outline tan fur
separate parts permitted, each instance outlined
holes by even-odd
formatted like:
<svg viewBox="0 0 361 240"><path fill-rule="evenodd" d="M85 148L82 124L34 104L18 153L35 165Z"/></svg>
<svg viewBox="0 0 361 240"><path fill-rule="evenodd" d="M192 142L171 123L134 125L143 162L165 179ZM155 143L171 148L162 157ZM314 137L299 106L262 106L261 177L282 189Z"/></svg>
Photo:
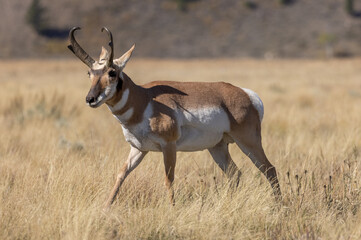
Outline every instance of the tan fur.
<svg viewBox="0 0 361 240"><path fill-rule="evenodd" d="M150 119L150 126L153 134L157 135L166 141L167 143L172 145L179 137L177 121L174 117L175 108L186 109L211 106L221 106L227 114L230 120L231 126L231 130L218 145L208 150L215 159L221 159L217 163L224 172L232 179L235 175L237 182L241 174L231 157L228 151L228 143L235 141L246 155L255 154L250 158L270 182L274 190L275 195L280 198L281 194L275 169L268 160L264 153L261 142L261 125L259 116L257 111L251 102L248 95L241 89L230 84L221 82L210 83L157 81L140 86L130 84L131 80L127 77L127 86L130 86L130 96L144 96L129 99L128 103L137 110L137 115L142 116L145 106L148 101L153 101L154 110L153 115ZM166 178L166 185L170 192L170 200L174 203L173 193L171 187L174 177L174 170L175 162L174 158L165 156L172 156L175 152L167 147L162 149L164 157L166 171L170 171ZM138 119L133 117L127 124L131 125L139 122ZM131 106L125 106L119 114L123 113ZM118 100L121 98L116 96Z"/></svg>
<svg viewBox="0 0 361 240"><path fill-rule="evenodd" d="M133 108L134 112L143 113L149 101L149 98L146 92L142 87L138 86L132 82L130 78L124 73L123 74L123 79L122 77L123 83L122 91L117 92L115 96L107 102L108 105L113 106L120 100L125 89L129 89L130 92L128 100L126 104L123 108L118 111L113 112L114 115L120 115L122 114L131 108ZM140 114L134 114L128 122L129 125L133 125L139 123L142 119L142 115ZM139 96L143 96L144 97L139 97Z"/></svg>
<svg viewBox="0 0 361 240"><path fill-rule="evenodd" d="M252 106L251 102L247 94L242 90L228 83L220 82L181 82L159 81L155 81L142 86L148 89L153 99L173 109L176 107L181 107L185 109L211 106L221 106L225 111L229 113L233 120L238 123L241 123L244 117Z"/></svg>
<svg viewBox="0 0 361 240"><path fill-rule="evenodd" d="M101 53L99 59L99 63L105 64L107 59L109 58L109 55L107 50L103 47L102 48Z"/></svg>
<svg viewBox="0 0 361 240"><path fill-rule="evenodd" d="M177 127L177 123L176 120L173 115L172 109L167 106L155 101L155 105L154 105L157 110L155 112L153 116L150 120L150 126L153 133L154 133L163 139L168 142L175 141L178 139L179 135Z"/></svg>
<svg viewBox="0 0 361 240"><path fill-rule="evenodd" d="M104 90L111 89L112 95L106 96L105 101L109 108L122 124L124 133L131 144L131 151L127 161L121 170L106 203L107 209L115 199L121 185L127 176L142 160L148 151L161 151L163 155L165 168L165 183L169 191L171 201L174 205L174 195L172 187L175 171L177 146L179 140L184 141L186 137L190 135L191 144L197 144L199 150L208 149L214 160L217 164L230 178L238 180L241 173L232 159L228 150L228 144L235 142L239 147L252 161L261 172L266 176L272 187L277 198L282 197L275 169L268 160L262 147L261 134L261 120L258 111L245 91L228 83L220 82L185 82L155 81L139 87L122 71L134 50L134 46L121 57L113 61L113 65L108 67L104 64L94 63L95 68L91 70L92 85L90 93L91 97L105 95ZM103 47L100 59L105 61L108 56L107 52ZM204 129L210 126L219 126L221 129ZM216 142L209 141L208 136L214 136ZM92 107L96 107L104 102L99 100ZM180 121L185 121L187 125L181 125ZM186 128L184 137L182 127ZM193 148L186 145L186 150ZM116 78L112 76L116 70ZM126 90L130 94L123 95ZM115 82L117 87L114 91ZM195 140L204 141L200 143Z"/></svg>
<svg viewBox="0 0 361 240"><path fill-rule="evenodd" d="M168 189L169 193L169 196L170 200L173 205L175 204L174 197L174 192L172 186L174 179L175 168L176 162L176 153L175 142L168 142L162 149L164 161L165 169L165 184Z"/></svg>

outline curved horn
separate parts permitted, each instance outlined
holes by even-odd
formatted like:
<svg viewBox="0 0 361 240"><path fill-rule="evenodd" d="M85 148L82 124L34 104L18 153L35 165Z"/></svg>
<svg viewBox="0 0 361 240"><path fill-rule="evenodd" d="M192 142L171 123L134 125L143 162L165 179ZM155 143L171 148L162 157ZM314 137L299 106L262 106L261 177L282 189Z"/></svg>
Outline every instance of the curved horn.
<svg viewBox="0 0 361 240"><path fill-rule="evenodd" d="M104 27L100 30L103 32L104 30L108 33L109 39L109 45L111 49L111 51L107 62L107 66L110 67L113 63L114 50L113 43L113 39L112 34L108 28Z"/></svg>
<svg viewBox="0 0 361 240"><path fill-rule="evenodd" d="M95 60L92 58L83 50L75 39L74 35L74 31L82 29L79 27L74 27L70 30L68 39L69 43L68 48L84 63L89 67L91 68Z"/></svg>

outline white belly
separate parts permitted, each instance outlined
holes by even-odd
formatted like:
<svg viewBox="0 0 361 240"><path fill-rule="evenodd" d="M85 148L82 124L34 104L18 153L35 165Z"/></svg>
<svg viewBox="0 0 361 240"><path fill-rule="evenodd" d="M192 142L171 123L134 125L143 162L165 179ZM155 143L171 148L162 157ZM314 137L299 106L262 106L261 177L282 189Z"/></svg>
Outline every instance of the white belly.
<svg viewBox="0 0 361 240"><path fill-rule="evenodd" d="M127 142L128 142L134 147L142 151L161 151L161 144L162 144L166 143L160 138L155 136L151 133L149 125L147 126L140 126L143 124L140 124L133 127L129 128L122 126L123 132L124 135Z"/></svg>
<svg viewBox="0 0 361 240"><path fill-rule="evenodd" d="M203 150L214 146L221 141L225 132L229 132L230 128L230 122L228 117L226 113L222 108L212 107L207 107L191 110L183 111L179 113L178 118L180 125L180 138L176 141L177 151L194 151Z"/></svg>
<svg viewBox="0 0 361 240"><path fill-rule="evenodd" d="M205 108L182 110L177 111L177 123L179 127L179 137L176 143L176 147L177 151L197 151L206 149L214 146L221 141L225 132L229 132L230 128L230 122L226 113L222 108L210 107L205 107ZM161 146L165 144L165 142L161 137L152 133L149 124L149 119L152 115L152 106L149 104L146 109L143 116L143 121L129 128L122 125L124 135L127 141L133 146L143 151L161 151Z"/></svg>

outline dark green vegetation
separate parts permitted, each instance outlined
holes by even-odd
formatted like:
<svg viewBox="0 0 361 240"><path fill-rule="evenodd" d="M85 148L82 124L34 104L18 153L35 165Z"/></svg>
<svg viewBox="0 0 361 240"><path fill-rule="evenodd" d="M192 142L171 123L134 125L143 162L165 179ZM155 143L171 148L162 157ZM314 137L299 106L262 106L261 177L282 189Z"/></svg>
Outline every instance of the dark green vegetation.
<svg viewBox="0 0 361 240"><path fill-rule="evenodd" d="M33 0L28 9L26 13L26 22L38 33L39 33L44 29L46 25L46 21L44 18L44 14L45 10L42 6L40 2L40 0Z"/></svg>

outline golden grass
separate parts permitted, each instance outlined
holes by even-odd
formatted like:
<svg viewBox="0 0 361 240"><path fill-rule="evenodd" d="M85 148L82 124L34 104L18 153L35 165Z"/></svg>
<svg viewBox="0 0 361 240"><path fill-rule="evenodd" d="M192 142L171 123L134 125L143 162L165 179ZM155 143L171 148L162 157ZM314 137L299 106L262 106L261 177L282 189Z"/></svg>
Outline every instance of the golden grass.
<svg viewBox="0 0 361 240"><path fill-rule="evenodd" d="M226 178L213 162L208 152L179 153L175 178L176 206L171 208L163 182L163 165L160 153L150 153L141 164L126 180L115 203L108 214L101 213L102 206L114 182L117 171L125 160L129 147L124 140L120 126L104 106L94 111L85 105L85 97L89 87L85 68L80 61L41 60L0 61L0 239L282 239L361 239L361 176L360 171L361 163L361 60L306 61L206 60L181 61L151 60L132 60L125 71L138 83L154 80L204 81L223 81L256 90L264 101L263 144L270 161L275 165L279 175L284 202L281 206L274 202L268 182L251 163L235 146L231 145L231 154L243 173L239 189L230 188Z"/></svg>

